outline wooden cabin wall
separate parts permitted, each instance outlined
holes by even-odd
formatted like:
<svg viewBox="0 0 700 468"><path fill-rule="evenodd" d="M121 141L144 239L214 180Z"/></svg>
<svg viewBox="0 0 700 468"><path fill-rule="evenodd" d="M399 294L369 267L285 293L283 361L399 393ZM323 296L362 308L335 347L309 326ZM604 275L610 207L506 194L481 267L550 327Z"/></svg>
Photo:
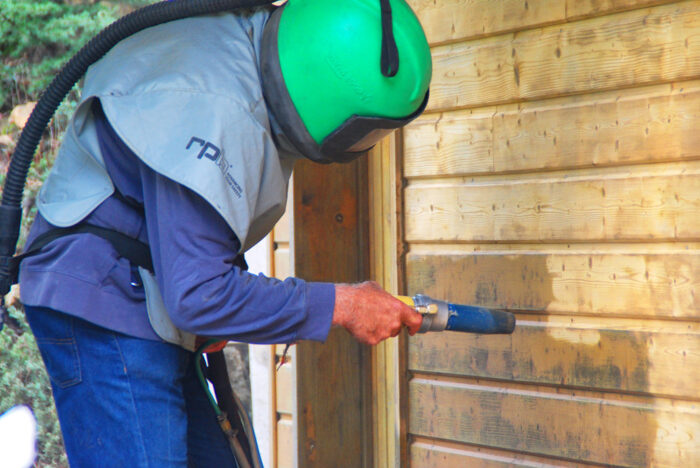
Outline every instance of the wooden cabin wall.
<svg viewBox="0 0 700 468"><path fill-rule="evenodd" d="M403 174L402 215L406 293L423 293L449 301L503 308L516 312L518 325L512 336L484 336L443 332L408 339L407 457L412 467L575 465L657 466L700 467L700 86L700 1L580 0L409 0L426 30L434 58L431 97L426 113L404 130L398 157Z"/></svg>

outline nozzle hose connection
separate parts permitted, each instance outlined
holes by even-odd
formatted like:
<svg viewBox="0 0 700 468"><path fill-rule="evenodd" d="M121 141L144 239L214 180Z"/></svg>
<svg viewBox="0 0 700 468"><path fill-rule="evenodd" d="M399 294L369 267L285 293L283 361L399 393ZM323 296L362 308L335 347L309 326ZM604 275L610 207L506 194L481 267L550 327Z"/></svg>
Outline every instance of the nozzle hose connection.
<svg viewBox="0 0 700 468"><path fill-rule="evenodd" d="M415 307L416 311L423 315L423 323L418 333L424 333L430 331L455 331L484 334L509 334L513 332L516 322L514 314L506 311L482 307L449 303L431 298L425 295L419 294L411 298L399 297L402 301Z"/></svg>

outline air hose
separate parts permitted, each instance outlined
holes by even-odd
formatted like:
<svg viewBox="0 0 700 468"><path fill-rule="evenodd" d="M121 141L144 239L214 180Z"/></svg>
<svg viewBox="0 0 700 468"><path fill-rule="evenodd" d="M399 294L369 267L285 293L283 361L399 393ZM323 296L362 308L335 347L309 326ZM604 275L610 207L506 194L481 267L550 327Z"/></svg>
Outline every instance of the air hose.
<svg viewBox="0 0 700 468"><path fill-rule="evenodd" d="M272 0L182 0L178 1L164 1L141 8L119 19L104 29L76 53L62 69L43 93L28 120L12 157L3 188L0 206L0 298L9 292L12 281L10 277L10 260L15 252L20 230L22 211L21 204L28 171L44 130L61 102L87 70L89 66L97 61L119 42L127 37L152 26L184 18L270 4Z"/></svg>
<svg viewBox="0 0 700 468"><path fill-rule="evenodd" d="M199 346L195 353L194 363L198 380L214 411L218 422L230 445L231 450L241 468L261 468L262 464L258 449L252 453L245 448L257 447L257 443L250 419L240 400L230 388L227 372L223 379L227 382L219 382L216 388L217 394L224 387L228 386L226 399L229 407L229 413L223 410L210 390L207 377L203 371L210 369L204 365L204 354L210 346L216 344L219 340L211 339ZM222 357L219 350L216 354L208 354L210 360ZM240 419L231 420L232 416Z"/></svg>

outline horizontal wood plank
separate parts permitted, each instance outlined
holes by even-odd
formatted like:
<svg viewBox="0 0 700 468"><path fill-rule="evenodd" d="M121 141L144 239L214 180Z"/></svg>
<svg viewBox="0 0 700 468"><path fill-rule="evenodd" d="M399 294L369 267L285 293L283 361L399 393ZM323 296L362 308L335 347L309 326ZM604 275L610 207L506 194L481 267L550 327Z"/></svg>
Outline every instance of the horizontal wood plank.
<svg viewBox="0 0 700 468"><path fill-rule="evenodd" d="M437 241L517 241L522 242L624 240L646 241L655 240L694 240L700 236L700 164L693 162L662 167L636 168L623 168L605 173L596 172L579 177L572 173L547 177L535 175L529 178L509 179L447 179L412 183L405 189L406 223L406 240L410 242Z"/></svg>
<svg viewBox="0 0 700 468"><path fill-rule="evenodd" d="M412 467L429 468L462 468L466 467L477 468L536 467L540 468L561 467L580 467L581 464L549 458L537 457L519 453L515 453L483 447L476 447L447 441L427 439L422 437L416 437L410 448L410 459Z"/></svg>
<svg viewBox="0 0 700 468"><path fill-rule="evenodd" d="M595 389L645 393L700 401L700 373L678 371L682 369L700 369L700 325L696 323L656 322L633 320L606 320L589 318L528 316L519 314L516 329L512 335L494 336L454 333L430 333L409 339L408 366L410 370L565 386L585 387Z"/></svg>
<svg viewBox="0 0 700 468"><path fill-rule="evenodd" d="M437 47L433 49L433 77L428 111L443 111L449 109L478 107L516 101L529 100L697 78L700 74L700 2L682 2L527 31Z"/></svg>
<svg viewBox="0 0 700 468"><path fill-rule="evenodd" d="M290 211L286 211L284 215L280 219L275 226L273 231L274 233L274 241L280 243L289 243L290 241L291 228L290 225L290 217L292 216Z"/></svg>
<svg viewBox="0 0 700 468"><path fill-rule="evenodd" d="M700 80L682 83L656 86L477 109L422 115L404 130L404 175L409 177L574 168L688 159L700 157L700 134L697 130L700 119Z"/></svg>
<svg viewBox="0 0 700 468"><path fill-rule="evenodd" d="M295 460L294 439L294 421L290 418L283 418L277 421L277 445L276 468L292 468L296 466Z"/></svg>
<svg viewBox="0 0 700 468"><path fill-rule="evenodd" d="M607 253L569 253L565 251L535 251L449 252L428 254L410 253L407 257L408 293L422 293L449 301L515 310L535 310L561 314L593 314L638 317L670 317L696 319L700 318L700 255L697 250L686 251L678 250L669 252Z"/></svg>
<svg viewBox="0 0 700 468"><path fill-rule="evenodd" d="M435 44L465 40L508 32L603 15L623 10L672 2L676 0L502 0L496 2L492 0L407 0L421 21L429 42Z"/></svg>
<svg viewBox="0 0 700 468"><path fill-rule="evenodd" d="M294 414L294 401L293 396L295 391L293 385L293 380L294 370L291 363L285 363L276 370L276 409L278 413Z"/></svg>
<svg viewBox="0 0 700 468"><path fill-rule="evenodd" d="M500 387L471 382L414 378L409 384L410 432L418 435L525 452L623 466L698 466L700 462L700 445L696 442L700 428L700 409L697 404L592 392L569 392L559 389L517 386Z"/></svg>
<svg viewBox="0 0 700 468"><path fill-rule="evenodd" d="M274 270L274 275L276 278L284 280L291 275L291 269L290 250L288 245L279 245L279 243L273 252Z"/></svg>

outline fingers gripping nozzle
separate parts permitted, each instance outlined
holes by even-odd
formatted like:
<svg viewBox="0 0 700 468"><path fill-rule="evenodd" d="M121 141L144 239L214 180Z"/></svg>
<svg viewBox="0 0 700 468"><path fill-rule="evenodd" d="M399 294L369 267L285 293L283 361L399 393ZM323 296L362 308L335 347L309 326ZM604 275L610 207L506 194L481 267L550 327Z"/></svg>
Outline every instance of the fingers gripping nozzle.
<svg viewBox="0 0 700 468"><path fill-rule="evenodd" d="M405 303L412 307L423 316L423 323L418 333L424 333L430 331L442 331L446 330L486 334L509 334L513 332L515 325L515 316L511 313L501 310L491 309L483 307L455 304L434 299L422 294L418 294L412 297L398 297Z"/></svg>

